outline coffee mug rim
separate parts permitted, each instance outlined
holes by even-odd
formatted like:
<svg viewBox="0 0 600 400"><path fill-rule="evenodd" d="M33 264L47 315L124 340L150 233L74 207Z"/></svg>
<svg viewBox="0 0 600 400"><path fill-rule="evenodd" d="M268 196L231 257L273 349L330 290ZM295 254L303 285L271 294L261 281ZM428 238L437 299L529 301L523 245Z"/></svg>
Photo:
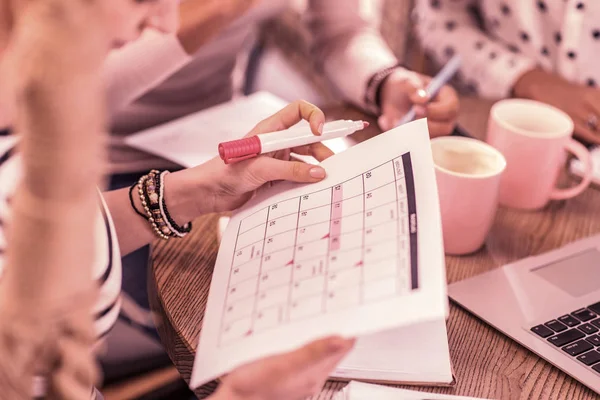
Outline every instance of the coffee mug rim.
<svg viewBox="0 0 600 400"><path fill-rule="evenodd" d="M481 179L488 179L499 175L503 173L507 166L507 160L501 152L485 142L478 139L458 136L441 136L430 140L431 143L436 142L451 141L461 141L468 142L480 147L486 152L494 154L500 162L498 168L493 172L482 174L470 174L452 171L436 164L435 159L433 161L435 169L452 176L468 179L478 180Z"/></svg>
<svg viewBox="0 0 600 400"><path fill-rule="evenodd" d="M571 137L574 130L574 123L571 117L567 113L560 109L549 104L534 100L528 99L510 98L512 99L503 99L496 102L492 105L490 112L490 117L503 128L520 135L539 140L554 140L558 138ZM498 116L497 113L499 108L508 104L533 105L554 112L562 117L568 124L569 129L558 131L549 135L536 135L527 130L518 127L506 121Z"/></svg>

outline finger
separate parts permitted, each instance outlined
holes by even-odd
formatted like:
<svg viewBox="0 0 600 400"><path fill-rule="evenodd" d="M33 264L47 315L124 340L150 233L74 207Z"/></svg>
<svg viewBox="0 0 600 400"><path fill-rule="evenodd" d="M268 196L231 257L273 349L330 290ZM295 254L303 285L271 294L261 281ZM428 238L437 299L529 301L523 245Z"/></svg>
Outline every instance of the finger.
<svg viewBox="0 0 600 400"><path fill-rule="evenodd" d="M334 353L323 361L322 365L320 367L325 371L330 371L335 368L342 359L348 355L348 354L353 348L356 342L352 337L351 339L345 339L347 343L347 347L343 348L340 350Z"/></svg>
<svg viewBox="0 0 600 400"><path fill-rule="evenodd" d="M320 162L334 155L334 152L329 148L323 144L321 143L315 143L310 146L310 152L312 156Z"/></svg>
<svg viewBox="0 0 600 400"><path fill-rule="evenodd" d="M586 122L579 121L575 121L575 129L574 136L580 139L589 143L600 144L600 136L598 132L593 131L588 127Z"/></svg>
<svg viewBox="0 0 600 400"><path fill-rule="evenodd" d="M314 367L332 357L347 353L351 349L354 344L354 339L344 339L340 337L331 337L322 339L312 342L293 352L288 355L287 359L292 368L298 369Z"/></svg>
<svg viewBox="0 0 600 400"><path fill-rule="evenodd" d="M430 97L425 88L431 79L429 77L421 76L420 75L419 80L411 79L404 82L403 89L404 93L408 96L411 102L415 105L424 105L430 101Z"/></svg>
<svg viewBox="0 0 600 400"><path fill-rule="evenodd" d="M251 174L261 181L267 182L281 180L304 183L312 183L320 181L326 176L325 170L321 167L297 161L287 161L266 157L261 157L254 160L254 162L249 166Z"/></svg>
<svg viewBox="0 0 600 400"><path fill-rule="evenodd" d="M321 391L321 390L328 378L335 369L338 364L347 356L351 348L347 348L337 352L325 358L313 366L303 370L305 372L296 375L297 379L300 378L303 385L302 391L306 393L309 396L313 395Z"/></svg>
<svg viewBox="0 0 600 400"><path fill-rule="evenodd" d="M378 122L379 127L384 131L386 131L391 130L400 119L401 117L398 112L392 111L390 111L383 114L379 117L377 122Z"/></svg>
<svg viewBox="0 0 600 400"><path fill-rule="evenodd" d="M303 100L299 100L290 104L275 114L260 122L247 136L251 136L257 134L278 131L287 129L304 119L308 121L312 132L316 135L321 135L325 118L324 114L319 108L312 104Z"/></svg>
<svg viewBox="0 0 600 400"><path fill-rule="evenodd" d="M405 105L400 105L393 103L387 103L383 105L382 109L382 113L378 120L378 126L384 131L392 130L410 109L410 106L407 101Z"/></svg>
<svg viewBox="0 0 600 400"><path fill-rule="evenodd" d="M321 363L316 366L314 370L318 376L322 376L324 381L329 377L331 373L337 366L349 353L352 349L352 346L350 348L340 351L324 359ZM324 382L321 382L320 386Z"/></svg>
<svg viewBox="0 0 600 400"><path fill-rule="evenodd" d="M444 86L437 95L426 107L426 114L428 118L437 121L444 121L448 122L455 119L459 112L459 100L455 90L448 86Z"/></svg>
<svg viewBox="0 0 600 400"><path fill-rule="evenodd" d="M451 134L455 126L455 122L443 122L433 121L428 118L428 127L431 139L432 138Z"/></svg>
<svg viewBox="0 0 600 400"><path fill-rule="evenodd" d="M176 3L169 0L161 0L153 4L154 8L152 12L152 16L149 18L148 25L153 28L163 33L171 33L176 31L179 25L179 10Z"/></svg>
<svg viewBox="0 0 600 400"><path fill-rule="evenodd" d="M335 154L333 151L322 143L315 143L309 146L303 146L293 149L293 152L300 155L312 156L319 161L322 161L330 157Z"/></svg>
<svg viewBox="0 0 600 400"><path fill-rule="evenodd" d="M408 100L400 103L392 103L388 102L383 104L382 111L382 115L378 118L378 123L381 129L385 131L392 129L410 109L414 105L416 108L416 117L419 118L423 116L422 108L428 103L429 97L424 89L426 77L417 76L416 78L404 80L397 85L397 90L403 93Z"/></svg>

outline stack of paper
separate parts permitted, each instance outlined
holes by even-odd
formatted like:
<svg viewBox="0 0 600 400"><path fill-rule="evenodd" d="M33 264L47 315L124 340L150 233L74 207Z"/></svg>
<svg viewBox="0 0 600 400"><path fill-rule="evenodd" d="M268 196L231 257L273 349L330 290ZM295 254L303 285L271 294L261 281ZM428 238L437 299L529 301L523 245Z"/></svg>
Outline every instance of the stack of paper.
<svg viewBox="0 0 600 400"><path fill-rule="evenodd" d="M341 391L335 400L423 400L485 400L471 397L448 395L429 393L414 391L364 383L353 381Z"/></svg>

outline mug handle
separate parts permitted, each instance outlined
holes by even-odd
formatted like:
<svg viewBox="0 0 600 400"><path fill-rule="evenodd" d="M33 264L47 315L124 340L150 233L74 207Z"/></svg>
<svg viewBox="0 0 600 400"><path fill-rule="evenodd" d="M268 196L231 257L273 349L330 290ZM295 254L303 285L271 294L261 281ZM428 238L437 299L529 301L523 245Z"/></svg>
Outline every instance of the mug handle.
<svg viewBox="0 0 600 400"><path fill-rule="evenodd" d="M565 200L576 196L583 192L590 184L592 180L592 162L589 150L583 145L574 139L570 139L570 141L566 144L565 149L572 153L577 158L580 160L583 166L584 170L582 181L576 186L566 189L559 189L555 188L550 195L550 199L555 200Z"/></svg>

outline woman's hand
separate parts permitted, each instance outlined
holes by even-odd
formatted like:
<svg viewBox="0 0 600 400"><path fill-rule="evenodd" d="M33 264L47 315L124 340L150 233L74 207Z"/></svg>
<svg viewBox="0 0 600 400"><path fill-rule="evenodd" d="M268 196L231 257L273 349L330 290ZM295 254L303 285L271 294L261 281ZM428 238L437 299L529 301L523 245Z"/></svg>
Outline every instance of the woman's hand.
<svg viewBox="0 0 600 400"><path fill-rule="evenodd" d="M290 149L263 155L234 164L226 164L219 156L196 167L165 175L165 197L171 217L179 224L183 225L205 214L234 210L250 199L257 189L270 182L280 180L308 183L321 181L326 175L322 167L290 160ZM132 209L127 188L103 193L116 224L120 247L124 255L150 242L155 237L146 220L140 218ZM324 113L315 106L303 101L298 101L289 105L274 115L260 122L247 136L287 129L304 119L309 121L311 131L318 136L325 121ZM334 153L320 142L292 149L295 154L310 155L321 161ZM138 210L142 208L139 196L134 196L134 204Z"/></svg>
<svg viewBox="0 0 600 400"><path fill-rule="evenodd" d="M534 69L523 74L516 82L513 89L515 97L525 98L539 101L556 107L567 113L573 120L575 127L575 136L590 143L600 143L600 90L569 82L558 76L540 69Z"/></svg>
<svg viewBox="0 0 600 400"><path fill-rule="evenodd" d="M354 340L349 340L338 338L329 338L316 341L290 353L266 358L241 367L235 370L223 379L222 383L212 399L217 400L282 400L299 400L304 399L318 392L323 386L329 375L336 366L347 354L354 344Z"/></svg>
<svg viewBox="0 0 600 400"><path fill-rule="evenodd" d="M203 195L195 200L199 203L199 214L194 217L207 212L220 212L234 210L242 205L251 198L257 189L270 182L281 180L305 183L312 183L320 181L326 176L325 170L321 167L297 161L290 161L290 152L302 155L310 155L321 161L331 156L334 152L319 142L314 144L262 155L258 157L233 164L226 165L221 158L217 157L206 163L185 172L190 180L195 181L198 192ZM287 129L304 119L309 122L311 131L316 135L320 135L325 119L323 112L315 106L304 101L298 101L289 105L274 115L260 122L247 136ZM211 206L207 211L206 206Z"/></svg>
<svg viewBox="0 0 600 400"><path fill-rule="evenodd" d="M417 110L416 119L427 117L430 136L435 137L450 134L455 126L459 110L459 100L455 90L448 85L444 86L433 99L423 96L426 85L430 82L432 78L414 72L406 78L406 71L402 70L391 74L383 85L381 93L381 102L382 114L378 121L380 128L387 131L395 127L396 123L415 105Z"/></svg>

